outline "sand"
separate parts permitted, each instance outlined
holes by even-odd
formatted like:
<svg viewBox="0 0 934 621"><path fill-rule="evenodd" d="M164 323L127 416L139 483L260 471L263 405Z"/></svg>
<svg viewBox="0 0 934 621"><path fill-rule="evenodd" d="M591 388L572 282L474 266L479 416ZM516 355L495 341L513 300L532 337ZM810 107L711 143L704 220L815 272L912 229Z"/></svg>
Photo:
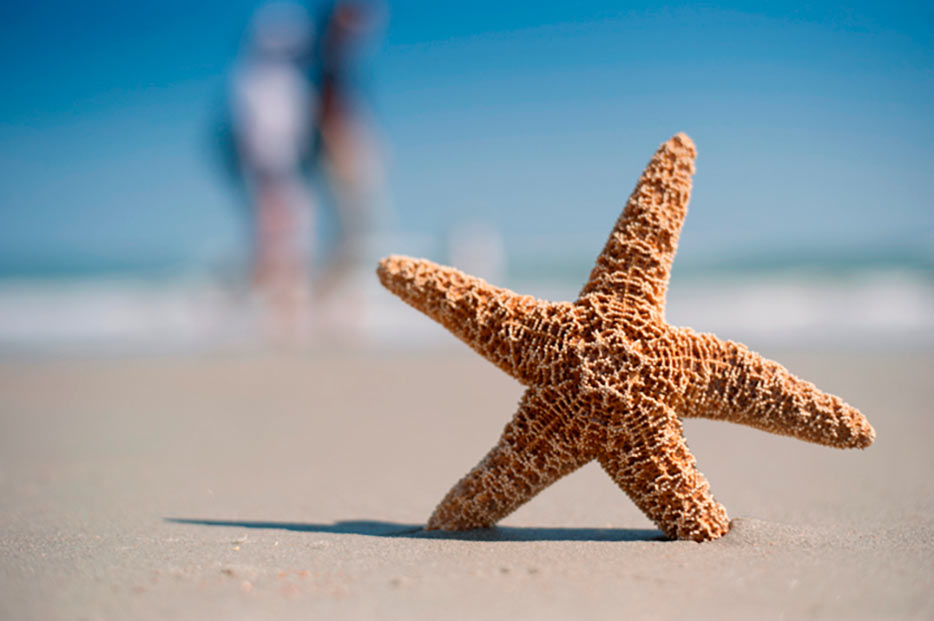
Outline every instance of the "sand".
<svg viewBox="0 0 934 621"><path fill-rule="evenodd" d="M934 411L934 355L767 353L819 387L841 395L868 415L879 436L868 451L838 451L725 423L687 420L685 434L715 494L735 520L728 536L708 544L667 541L593 463L548 489L493 530L447 537L418 530L442 496L492 445L521 395L521 386L477 356L459 350L430 353L311 354L3 361L0 365L0 619L148 619L571 618L929 618L934 617Z"/></svg>

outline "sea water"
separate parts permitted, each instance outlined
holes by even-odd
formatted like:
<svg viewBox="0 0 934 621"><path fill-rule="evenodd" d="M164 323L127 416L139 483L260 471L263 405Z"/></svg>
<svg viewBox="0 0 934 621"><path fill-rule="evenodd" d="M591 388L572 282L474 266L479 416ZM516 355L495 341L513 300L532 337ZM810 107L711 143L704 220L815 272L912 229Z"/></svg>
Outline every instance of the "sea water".
<svg viewBox="0 0 934 621"><path fill-rule="evenodd" d="M929 261L894 256L795 258L791 252L767 260L750 254L714 261L689 256L674 265L665 318L670 323L745 343L753 348L931 350L934 346L934 269ZM163 269L84 269L79 272L9 274L0 279L0 355L200 352L263 348L259 301L249 290L241 268L210 269L176 266ZM353 325L347 327L354 346L396 349L459 347L457 341L438 326L381 288L373 270L379 256L394 251L450 262L442 243L398 237L375 244L366 263L350 278L332 304L353 306ZM499 265L481 261L472 266L469 252L458 251L459 267L519 292L550 300L573 300L586 278L599 247L549 253L548 244L514 244L512 252L502 252ZM493 242L486 238L480 246L488 250ZM312 307L311 312L323 316L327 313Z"/></svg>

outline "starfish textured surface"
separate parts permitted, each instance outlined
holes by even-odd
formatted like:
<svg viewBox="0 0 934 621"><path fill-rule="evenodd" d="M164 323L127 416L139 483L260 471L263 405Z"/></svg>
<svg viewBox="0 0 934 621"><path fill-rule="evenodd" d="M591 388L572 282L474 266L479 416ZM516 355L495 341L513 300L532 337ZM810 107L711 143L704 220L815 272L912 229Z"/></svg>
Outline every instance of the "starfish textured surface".
<svg viewBox="0 0 934 621"><path fill-rule="evenodd" d="M496 445L443 499L428 522L428 529L460 530L491 526L559 478L596 459L615 482L667 536L702 541L718 538L729 530L728 513L712 496L682 435L681 417L703 417L745 424L767 431L839 448L866 448L876 434L861 412L739 344L665 323L664 312L666 289L689 199L696 149L688 136L679 133L661 146L644 170L576 302L550 302L524 296L430 261L399 256L383 258L377 272L382 283L404 301L438 321L483 356L528 387L515 414Z"/></svg>

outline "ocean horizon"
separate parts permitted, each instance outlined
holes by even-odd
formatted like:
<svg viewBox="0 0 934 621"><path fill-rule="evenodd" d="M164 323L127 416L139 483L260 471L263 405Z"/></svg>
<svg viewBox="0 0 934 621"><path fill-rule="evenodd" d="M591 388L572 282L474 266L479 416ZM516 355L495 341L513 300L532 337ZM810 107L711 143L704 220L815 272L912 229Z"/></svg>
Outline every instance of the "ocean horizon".
<svg viewBox="0 0 934 621"><path fill-rule="evenodd" d="M769 251L708 254L687 252L676 260L668 295L667 318L670 323L740 341L755 349L850 350L934 350L934 259L922 249L898 246L882 250ZM67 354L82 355L188 353L251 351L265 347L257 302L247 284L243 258L229 255L226 260L198 265L189 261L107 261L85 256L74 261L23 266L0 265L0 356ZM379 257L391 253L422 256L459 268L523 294L554 300L574 300L602 243L593 244L596 237L571 236L571 242L561 245L557 236L521 239L507 245L499 235L488 231L463 240L417 235L373 239L366 263L350 278L329 309L312 309L312 313L339 315L341 305L353 306L356 319L343 346L403 350L456 346L456 338L382 289L373 273ZM313 339L305 349L319 345Z"/></svg>

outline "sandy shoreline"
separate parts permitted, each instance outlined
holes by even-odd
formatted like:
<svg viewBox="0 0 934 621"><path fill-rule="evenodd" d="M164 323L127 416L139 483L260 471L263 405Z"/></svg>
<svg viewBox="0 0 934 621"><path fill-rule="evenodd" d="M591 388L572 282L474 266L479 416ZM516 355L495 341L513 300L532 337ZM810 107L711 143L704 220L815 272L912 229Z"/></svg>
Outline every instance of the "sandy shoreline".
<svg viewBox="0 0 934 621"><path fill-rule="evenodd" d="M575 613L593 618L702 616L733 617L930 618L934 613L934 458L927 444L934 428L934 355L771 353L792 371L861 408L878 431L878 442L866 452L837 451L722 423L686 421L686 436L715 494L735 519L731 534L711 544L658 541L659 533L597 467L590 465L547 490L493 531L450 537L417 531L443 493L491 447L521 395L519 384L470 353L300 355L89 360L3 361L0 368L0 617L12 619L199 618L437 618L565 618Z"/></svg>

